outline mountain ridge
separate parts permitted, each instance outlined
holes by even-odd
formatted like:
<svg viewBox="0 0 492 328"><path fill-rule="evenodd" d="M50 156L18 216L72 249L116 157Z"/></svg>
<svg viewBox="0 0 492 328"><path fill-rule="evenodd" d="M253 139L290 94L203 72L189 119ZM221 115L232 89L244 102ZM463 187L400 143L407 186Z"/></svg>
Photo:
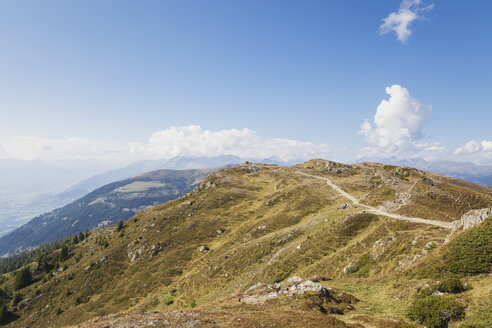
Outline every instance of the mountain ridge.
<svg viewBox="0 0 492 328"><path fill-rule="evenodd" d="M426 290L440 285L443 277L454 277L453 270L470 265L460 257L460 252L478 250L484 255L492 243L473 244L488 238L490 218L465 231L452 232L450 228L400 220L367 211L368 207L404 216L453 223L471 210L492 207L492 188L476 185L437 174L405 167L368 163L349 165L316 159L292 167L247 163L211 174L188 193L179 198L137 213L121 227L110 226L93 229L81 242L68 245L68 257L60 260L60 251L47 256L52 269L40 269L38 262L30 267L36 278L31 285L22 289L22 305L11 309L20 317L9 326L63 327L67 325L124 327L152 322L157 327L257 327L262 325L276 327L410 327L414 324L407 316L407 309L421 298L427 300ZM487 305L483 303L492 287L489 278L492 260L486 257L476 264L477 256L465 256L476 271L456 276L470 288L455 293L446 291L442 297L467 306L465 320L471 320ZM6 274L1 289L12 290L14 274ZM336 190L333 185L350 195L357 203ZM451 246L454 257L447 258Z"/></svg>

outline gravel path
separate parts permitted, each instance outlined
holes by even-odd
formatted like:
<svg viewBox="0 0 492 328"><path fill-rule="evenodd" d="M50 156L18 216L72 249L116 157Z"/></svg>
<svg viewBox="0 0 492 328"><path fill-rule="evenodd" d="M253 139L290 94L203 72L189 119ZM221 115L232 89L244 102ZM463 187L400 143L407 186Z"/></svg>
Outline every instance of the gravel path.
<svg viewBox="0 0 492 328"><path fill-rule="evenodd" d="M344 197L350 200L354 204L366 208L366 211L369 212L399 220L432 225L450 229L452 228L452 222L446 222L426 219L414 217L408 217L403 215L392 213L387 212L361 203L354 197L345 191L335 184L328 178L309 174L302 172L297 171L296 173L306 176L326 181L327 185L328 185L337 192Z"/></svg>

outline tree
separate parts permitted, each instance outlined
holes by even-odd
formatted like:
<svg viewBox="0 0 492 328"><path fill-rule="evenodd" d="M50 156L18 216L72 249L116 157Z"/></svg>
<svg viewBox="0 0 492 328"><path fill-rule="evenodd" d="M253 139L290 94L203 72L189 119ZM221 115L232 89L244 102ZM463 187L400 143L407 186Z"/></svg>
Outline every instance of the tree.
<svg viewBox="0 0 492 328"><path fill-rule="evenodd" d="M117 231L120 232L124 227L123 221L121 220L120 220L117 227Z"/></svg>
<svg viewBox="0 0 492 328"><path fill-rule="evenodd" d="M18 293L17 292L13 294L11 302L11 306L12 308L16 306L20 301L22 301L23 297L22 299L22 296Z"/></svg>
<svg viewBox="0 0 492 328"><path fill-rule="evenodd" d="M75 234L74 236L73 234L72 240L72 244L75 245L79 243L79 239L77 234Z"/></svg>
<svg viewBox="0 0 492 328"><path fill-rule="evenodd" d="M7 309L7 305L6 304L2 304L0 307L0 324L2 324L6 323L8 319L10 314Z"/></svg>
<svg viewBox="0 0 492 328"><path fill-rule="evenodd" d="M16 273L14 285L14 290L18 290L28 286L31 284L32 280L32 275L29 268L25 267Z"/></svg>
<svg viewBox="0 0 492 328"><path fill-rule="evenodd" d="M68 247L65 245L61 248L60 257L60 258L62 261L67 259L69 255Z"/></svg>
<svg viewBox="0 0 492 328"><path fill-rule="evenodd" d="M38 255L36 261L38 264L37 270L41 272L47 272L51 269L51 265L49 264L47 255L44 253L42 253Z"/></svg>

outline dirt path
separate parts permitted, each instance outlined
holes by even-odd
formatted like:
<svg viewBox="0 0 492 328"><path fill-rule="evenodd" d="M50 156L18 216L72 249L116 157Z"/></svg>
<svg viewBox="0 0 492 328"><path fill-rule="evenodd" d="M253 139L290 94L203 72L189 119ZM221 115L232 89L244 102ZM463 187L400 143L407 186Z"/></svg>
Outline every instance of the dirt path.
<svg viewBox="0 0 492 328"><path fill-rule="evenodd" d="M399 220L432 225L450 229L452 228L452 222L446 222L426 219L414 217L409 217L402 215L394 213L390 213L383 210L372 207L361 203L354 197L346 192L338 186L332 182L329 178L313 175L298 171L296 173L306 176L326 181L329 186L340 194L344 197L350 200L354 204L366 208L366 211L369 212Z"/></svg>

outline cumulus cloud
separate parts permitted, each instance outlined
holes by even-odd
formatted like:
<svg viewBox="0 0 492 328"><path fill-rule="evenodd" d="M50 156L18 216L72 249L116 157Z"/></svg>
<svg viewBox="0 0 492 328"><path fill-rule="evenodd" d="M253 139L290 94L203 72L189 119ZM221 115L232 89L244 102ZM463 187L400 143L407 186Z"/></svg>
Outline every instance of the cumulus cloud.
<svg viewBox="0 0 492 328"><path fill-rule="evenodd" d="M470 155L477 156L487 158L487 159L492 158L492 141L484 140L480 142L478 141L472 140L454 150L454 155L465 155L463 156Z"/></svg>
<svg viewBox="0 0 492 328"><path fill-rule="evenodd" d="M0 138L0 154L5 158L12 158L32 160L37 159L53 161L60 160L92 160L127 163L133 161L143 159L168 159L181 156L209 156L232 155L244 158L255 159L263 159L268 158L286 161L297 159L308 159L314 157L328 157L333 151L328 145L280 138L265 138L260 136L254 131L247 129L229 129L216 131L206 130L197 125L174 127L153 133L148 141L124 143L91 140L82 138L52 139L41 139L29 137L18 137Z"/></svg>
<svg viewBox="0 0 492 328"><path fill-rule="evenodd" d="M431 106L422 104L417 100L411 97L407 89L399 85L393 85L385 89L390 98L382 100L376 110L373 123L367 119L362 123L359 134L364 135L369 146L363 149L364 155L374 155L389 154L394 155L400 153L433 152L438 152L445 149L440 143L419 143L418 141L424 137L422 130L423 125L431 118L432 110Z"/></svg>
<svg viewBox="0 0 492 328"><path fill-rule="evenodd" d="M410 29L410 24L415 20L423 18L423 13L433 8L433 4L423 7L421 5L422 0L403 0L401 3L398 11L390 13L387 17L383 19L383 22L380 27L380 33L383 35L392 31L396 33L397 38L400 42L405 43L412 32Z"/></svg>
<svg viewBox="0 0 492 328"><path fill-rule="evenodd" d="M232 129L216 131L205 130L196 125L181 127L175 127L154 133L147 143L131 143L131 152L146 157L171 158L178 156L205 156L232 155L245 158L259 159L266 158L273 158L286 161L294 159L304 159L319 156L328 156L331 152L331 148L326 145L279 138L262 138L254 131L247 129Z"/></svg>

